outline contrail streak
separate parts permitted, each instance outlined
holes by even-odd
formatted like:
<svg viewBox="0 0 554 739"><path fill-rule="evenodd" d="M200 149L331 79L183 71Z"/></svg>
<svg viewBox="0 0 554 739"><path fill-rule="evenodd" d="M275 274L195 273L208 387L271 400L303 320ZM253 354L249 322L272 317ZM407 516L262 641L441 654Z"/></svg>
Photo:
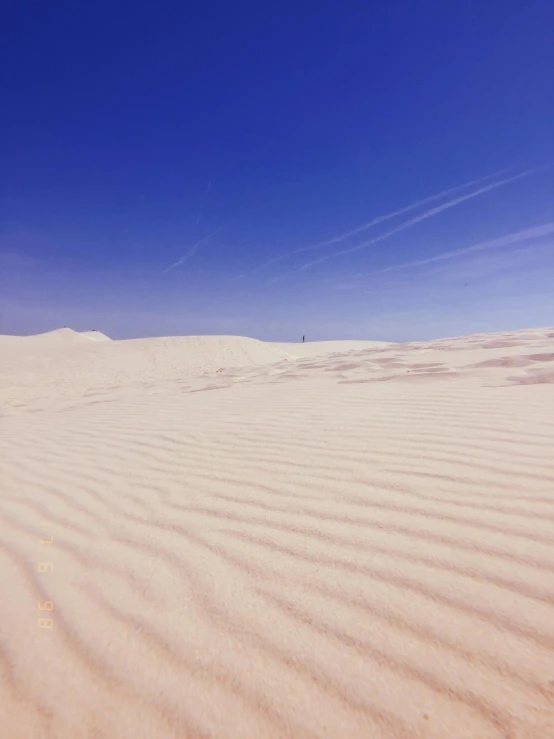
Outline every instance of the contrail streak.
<svg viewBox="0 0 554 739"><path fill-rule="evenodd" d="M344 233L325 241L312 245L293 250L274 257L247 273L248 274L256 273L264 269L270 265L288 256L308 251L316 250L324 247L347 239L373 227L429 203L443 198L465 188L482 183L499 176L509 171L509 167L492 174L472 180L432 195L396 210L377 217L348 232Z"/></svg>
<svg viewBox="0 0 554 739"><path fill-rule="evenodd" d="M211 175L205 192L205 193L204 197L202 201L199 213L196 222L198 224L202 216L203 212L204 205L212 183L212 177Z"/></svg>
<svg viewBox="0 0 554 739"><path fill-rule="evenodd" d="M168 273L173 269L181 265L195 254L199 246L200 246L223 230L224 227L220 227L220 228L208 235L204 237L194 244L185 255L165 269L162 273Z"/></svg>
<svg viewBox="0 0 554 739"><path fill-rule="evenodd" d="M422 214L408 220L397 227L379 236L352 247L334 253L305 264L297 271L302 271L310 267L328 260L350 253L359 251L384 240L440 213L487 192L515 181L529 176L552 166L551 162L549 164L526 170L522 173L504 179L477 189L465 195L453 199L436 207L426 211Z"/></svg>
<svg viewBox="0 0 554 739"><path fill-rule="evenodd" d="M411 267L415 267L446 260L452 259L470 253L484 251L550 235L554 232L554 222L550 222L545 224L516 232L505 236L475 244L471 246L462 248L437 255L436 256L395 265L370 273L365 273L368 275L382 274L387 272L399 270Z"/></svg>
<svg viewBox="0 0 554 739"><path fill-rule="evenodd" d="M482 177L448 189L415 202L390 213L377 217L366 223L348 232L311 246L296 250L291 253L298 253L304 251L319 249L332 244L340 242L371 228L374 226L434 201L452 194L462 189L472 186L480 184L506 173L510 168L506 168L493 174Z"/></svg>

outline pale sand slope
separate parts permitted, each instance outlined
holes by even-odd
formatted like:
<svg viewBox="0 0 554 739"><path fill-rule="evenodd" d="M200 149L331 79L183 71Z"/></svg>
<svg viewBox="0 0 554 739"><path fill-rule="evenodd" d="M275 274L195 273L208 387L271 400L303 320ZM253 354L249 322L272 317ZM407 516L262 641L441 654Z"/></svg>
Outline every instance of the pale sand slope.
<svg viewBox="0 0 554 739"><path fill-rule="evenodd" d="M296 357L310 357L326 355L333 353L342 353L353 350L358 350L370 348L379 348L385 346L390 346L390 342L345 340L337 341L324 341L300 343L273 343L273 345Z"/></svg>
<svg viewBox="0 0 554 739"><path fill-rule="evenodd" d="M0 736L4 739L257 739L289 737L304 739L553 739L554 730L554 335L546 329L417 344L380 346L296 359L281 347L229 336L98 343L70 332L28 338L0 337L2 412L0 419ZM55 628L39 628L38 619L50 616ZM37 610L46 600L54 603L53 613ZM38 563L51 563L53 571L39 572Z"/></svg>
<svg viewBox="0 0 554 739"><path fill-rule="evenodd" d="M162 381L175 381L233 367L257 367L294 357L268 343L242 337L220 336L169 337L119 341L112 341L103 335L104 339L91 340L91 332L80 334L69 329L62 329L46 334L27 337L0 336L0 401L5 409L14 405L27 406L32 399L43 401L63 395L97 394L102 391L127 388L139 385L143 387Z"/></svg>
<svg viewBox="0 0 554 739"><path fill-rule="evenodd" d="M80 332L80 335L86 337L95 341L111 341L111 338L102 333L95 330L90 331Z"/></svg>

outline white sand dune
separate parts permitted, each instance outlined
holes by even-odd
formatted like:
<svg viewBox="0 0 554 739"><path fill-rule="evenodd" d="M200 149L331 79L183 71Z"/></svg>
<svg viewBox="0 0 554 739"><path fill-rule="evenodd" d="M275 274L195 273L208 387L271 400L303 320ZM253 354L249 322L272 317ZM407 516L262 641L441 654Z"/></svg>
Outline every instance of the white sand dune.
<svg viewBox="0 0 554 739"><path fill-rule="evenodd" d="M554 725L554 332L548 329L394 345L329 342L328 347L274 345L238 337L196 337L97 342L68 330L35 337L0 337L0 737L18 739L553 739Z"/></svg>
<svg viewBox="0 0 554 739"><path fill-rule="evenodd" d="M88 338L95 341L111 341L111 338L100 332L95 330L80 332L80 335Z"/></svg>
<svg viewBox="0 0 554 739"><path fill-rule="evenodd" d="M308 357L328 355L332 353L343 353L348 351L383 347L384 346L390 346L390 342L342 340L336 341L323 341L300 343L274 343L273 345L296 357Z"/></svg>
<svg viewBox="0 0 554 739"><path fill-rule="evenodd" d="M294 357L270 344L245 337L213 336L169 337L114 341L107 338L91 341L89 336L65 328L50 333L26 337L0 336L0 401L6 410L12 404L22 405L34 399L53 400L61 395L71 395L117 389L123 390L140 385L144 387L162 381L176 381L230 368L263 366Z"/></svg>

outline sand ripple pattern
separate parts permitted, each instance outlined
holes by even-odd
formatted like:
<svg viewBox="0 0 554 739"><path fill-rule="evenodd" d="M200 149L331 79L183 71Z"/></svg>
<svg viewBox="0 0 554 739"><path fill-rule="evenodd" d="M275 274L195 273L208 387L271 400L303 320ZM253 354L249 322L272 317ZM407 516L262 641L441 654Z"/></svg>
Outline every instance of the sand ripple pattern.
<svg viewBox="0 0 554 739"><path fill-rule="evenodd" d="M5 404L0 422L0 728L1 739L550 739L554 736L554 392L550 381L527 382L552 372L552 337L540 331L361 349L317 356L276 356L279 361L236 368L210 365L206 371L176 379L165 370L127 386L110 377L44 398L41 391ZM52 617L53 628L38 628L40 616ZM51 613L37 611L46 601L54 604ZM95 342L102 350L119 342Z"/></svg>

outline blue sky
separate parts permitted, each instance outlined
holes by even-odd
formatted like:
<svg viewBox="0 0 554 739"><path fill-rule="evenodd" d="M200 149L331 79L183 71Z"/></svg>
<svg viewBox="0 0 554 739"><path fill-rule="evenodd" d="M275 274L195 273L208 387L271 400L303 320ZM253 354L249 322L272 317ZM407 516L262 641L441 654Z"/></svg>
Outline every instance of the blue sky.
<svg viewBox="0 0 554 739"><path fill-rule="evenodd" d="M238 334L268 340L356 338L411 340L554 324L554 167L544 167L554 160L554 54L551 0L335 2L201 2L102 0L92 3L23 1L4 8L0 36L0 333L35 333L66 325L80 331L95 328L116 338L182 334ZM366 228L359 227L421 201L426 202Z"/></svg>

